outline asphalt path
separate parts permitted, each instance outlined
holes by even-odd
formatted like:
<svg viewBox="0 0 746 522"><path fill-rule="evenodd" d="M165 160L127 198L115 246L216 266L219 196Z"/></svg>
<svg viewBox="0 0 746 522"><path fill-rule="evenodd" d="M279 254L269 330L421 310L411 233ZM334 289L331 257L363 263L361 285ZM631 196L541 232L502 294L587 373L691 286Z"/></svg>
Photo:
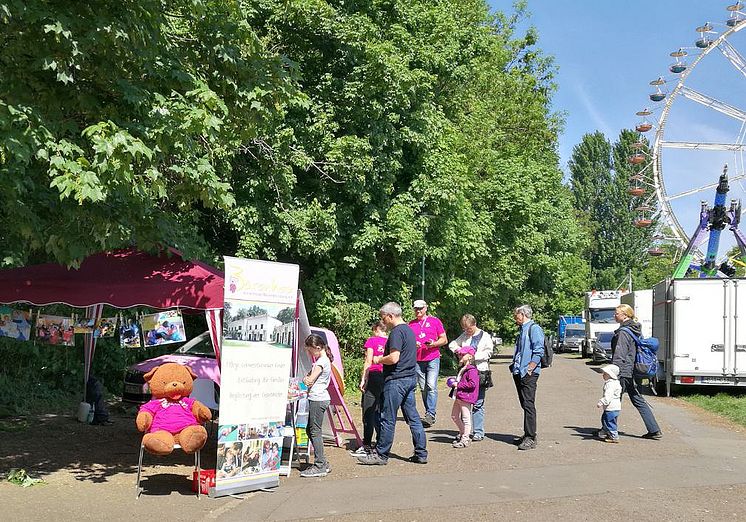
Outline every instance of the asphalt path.
<svg viewBox="0 0 746 522"><path fill-rule="evenodd" d="M746 435L743 428L675 398L648 397L665 436L659 442L640 438L646 431L638 414L625 397L620 418L621 444L607 444L592 438L600 423L600 412L595 406L603 387L597 366L573 356L555 356L555 365L541 373L537 396L539 446L534 450L518 452L511 439L522 432L522 415L505 357L492 362L495 387L487 392L486 439L461 450L450 447L456 429L450 418L451 402L441 384L437 424L427 430L430 462L422 466L405 461L413 453L410 432L403 421L397 423L396 439L388 466L359 466L346 449L327 444L326 450L334 472L325 478L303 479L296 470L273 491L248 493L240 498L196 498L190 490L191 459L180 453L161 459L147 456L143 474L144 493L136 500L134 486L140 437L131 415L116 416L114 426L101 427L79 424L73 416L39 416L26 428L3 433L0 439L0 471L21 467L45 479L45 485L22 488L0 481L0 520L116 521L161 518L178 521L325 520L399 521L506 520L558 521L599 520L746 520ZM204 467L215 466L215 444L202 451ZM359 421L360 409L353 399L350 409Z"/></svg>
<svg viewBox="0 0 746 522"><path fill-rule="evenodd" d="M660 441L642 439L645 429L638 413L625 396L619 422L621 443L612 446L592 437L600 425L600 411L595 406L603 387L598 367L570 355L556 356L554 366L541 372L537 395L539 446L533 450L518 452L511 439L522 432L522 414L505 358L492 363L496 384L488 393L486 403L486 439L463 449L451 448L450 440L456 431L450 417L451 402L441 382L437 424L427 430L430 461L426 466L406 462L413 449L407 424L398 421L392 459L387 466L361 466L341 448L326 447L333 472L325 478L303 479L295 472L273 492L257 492L229 501L212 511L203 519L224 521L267 520L449 520L464 516L475 519L512 520L525 517L534 520L675 520L746 520L746 511L741 500L746 492L746 438L742 429L674 398L647 397L665 435Z"/></svg>

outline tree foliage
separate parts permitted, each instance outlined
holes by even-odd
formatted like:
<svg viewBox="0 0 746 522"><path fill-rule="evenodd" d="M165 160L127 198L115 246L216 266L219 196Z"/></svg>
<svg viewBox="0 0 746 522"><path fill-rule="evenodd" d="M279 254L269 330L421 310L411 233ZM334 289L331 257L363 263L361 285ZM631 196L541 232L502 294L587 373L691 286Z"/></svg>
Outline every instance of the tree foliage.
<svg viewBox="0 0 746 522"><path fill-rule="evenodd" d="M629 195L630 178L650 166L631 165L628 160L636 152L648 153L647 143L631 130L622 130L617 140L613 145L599 132L584 135L580 143L575 146L569 165L575 210L592 234L593 240L588 254L591 267L591 284L593 288L602 289L616 288L621 285L631 270L633 277L633 285L639 288L641 281L634 281L635 276L646 280L659 271L662 261L670 262L670 257L666 256L653 261L647 257L647 250L652 244L652 232L655 226L648 228L638 228L632 225L639 213L635 210L640 203Z"/></svg>
<svg viewBox="0 0 746 522"><path fill-rule="evenodd" d="M238 147L262 133L284 107L298 101L287 61L265 49L236 2L201 0L130 0L87 3L17 0L0 3L0 168L2 179L0 218L5 222L0 238L6 248L2 264L20 264L34 257L73 264L89 253L132 243L147 249L160 242L194 252L201 243L193 231L196 209L232 207L235 199L226 176Z"/></svg>
<svg viewBox="0 0 746 522"><path fill-rule="evenodd" d="M535 47L535 32L517 35L514 28L525 14L520 6L515 14L490 13L484 1L296 1L262 0L249 15L250 25L258 28L267 47L278 49L301 69L300 91L308 97L309 105L288 110L282 126L252 142L234 164L232 183L237 203L229 212L212 211L203 224L206 229L219 230L222 249L239 255L301 262L303 288L315 319L334 328L346 342L359 342L368 332L366 325L382 302L395 300L408 304L418 289L421 258L426 258L426 297L447 323L455 328L462 313L473 312L490 328L509 327L510 307L527 300L549 316L577 302L589 269L577 252L587 239L573 219L567 189L563 188L555 150L559 121L548 112L554 67Z"/></svg>
<svg viewBox="0 0 746 522"><path fill-rule="evenodd" d="M462 313L473 313L487 329L512 332L510 309L525 301L535 306L539 318L553 322L555 314L578 307L589 276L589 233L573 216L571 192L563 186L556 150L560 120L549 111L555 67L538 47L535 30L517 31L527 14L520 1L512 13L491 12L484 0L251 0L128 0L96 4L0 0L0 169L3 175L1 241L10 246L4 264L50 259L72 264L90 252L131 243L146 248L161 242L218 261L223 254L300 263L301 283L314 322L334 329L348 347L366 337L377 307L390 299L409 304L419 286L420 259L426 259L426 298L453 331Z"/></svg>

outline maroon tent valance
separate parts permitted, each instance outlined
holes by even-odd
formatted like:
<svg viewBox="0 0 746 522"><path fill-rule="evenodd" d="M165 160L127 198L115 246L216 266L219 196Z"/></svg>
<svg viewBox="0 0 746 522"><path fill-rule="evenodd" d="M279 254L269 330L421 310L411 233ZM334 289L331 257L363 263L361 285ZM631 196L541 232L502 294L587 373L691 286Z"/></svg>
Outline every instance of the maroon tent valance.
<svg viewBox="0 0 746 522"><path fill-rule="evenodd" d="M176 307L200 310L217 310L223 308L223 296L224 276L222 272L202 262L184 260L178 252L171 249L171 254L152 255L132 248L99 253L87 257L78 269L69 269L61 265L51 263L5 270L0 270L0 303L24 302L39 306L61 303L80 308L101 304L122 308L141 306L164 309Z"/></svg>

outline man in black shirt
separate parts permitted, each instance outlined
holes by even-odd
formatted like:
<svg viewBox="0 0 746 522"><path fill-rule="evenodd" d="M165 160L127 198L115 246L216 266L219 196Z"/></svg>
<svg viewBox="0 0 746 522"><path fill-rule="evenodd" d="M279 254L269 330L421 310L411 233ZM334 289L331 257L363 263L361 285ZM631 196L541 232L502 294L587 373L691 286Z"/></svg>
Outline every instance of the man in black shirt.
<svg viewBox="0 0 746 522"><path fill-rule="evenodd" d="M415 402L415 390L417 386L416 368L417 349L415 336L410 327L402 320L402 310L399 304L389 301L379 311L380 317L390 332L385 348L383 356L374 356L373 364L383 364L384 383L381 404L381 426L375 452L358 457L359 463L369 465L383 465L387 464L394 437L397 411L401 408L404 419L410 425L415 453L409 460L415 463L427 464L426 435Z"/></svg>

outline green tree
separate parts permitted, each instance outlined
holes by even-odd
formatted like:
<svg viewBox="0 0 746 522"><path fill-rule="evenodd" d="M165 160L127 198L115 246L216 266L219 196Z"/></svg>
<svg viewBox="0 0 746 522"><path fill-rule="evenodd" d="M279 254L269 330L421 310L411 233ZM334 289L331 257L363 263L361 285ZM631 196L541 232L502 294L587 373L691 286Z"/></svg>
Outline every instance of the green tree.
<svg viewBox="0 0 746 522"><path fill-rule="evenodd" d="M228 0L124 0L89 3L8 0L0 3L0 218L5 224L0 235L5 250L0 265L18 265L35 258L73 264L91 252L134 243L145 249L160 243L197 253L203 245L194 226L196 212L204 208L229 209L235 202L228 179L235 150L265 132L286 105L299 101L293 88L290 63L265 48L245 19L239 4Z"/></svg>
<svg viewBox="0 0 746 522"><path fill-rule="evenodd" d="M577 253L588 239L573 219L567 190L563 188L555 149L559 120L548 112L554 68L536 47L536 33L516 34L516 27L525 15L522 5L511 15L491 13L483 0L436 1L336 2L263 0L248 15L250 26L259 28L267 47L278 48L301 68L300 88L310 103L289 109L280 128L249 143L235 163L231 181L238 204L229 212L215 211L204 217L203 230L220 230L215 242L224 251L236 250L240 256L298 261L302 267L302 283L313 320L334 328L348 347L361 343L380 303L393 299L408 304L419 281L420 258L426 256L426 297L446 323L457 329L459 315L469 310L491 328L509 324L510 308L525 299L550 315L578 298L587 278L587 264Z"/></svg>
<svg viewBox="0 0 746 522"><path fill-rule="evenodd" d="M285 308L279 311L276 318L282 323L284 324L293 322L295 318L295 307L291 308Z"/></svg>
<svg viewBox="0 0 746 522"><path fill-rule="evenodd" d="M651 168L649 164L634 165L629 162L630 157L638 153L649 155L647 143L631 130L622 130L613 147L600 132L584 135L582 141L574 149L570 163L571 183L576 211L594 238L588 253L591 266L591 287L602 289L616 288L623 282L629 270L636 271L644 269L648 260L646 252L652 244L652 233L656 224L648 228L637 228L632 224L639 215L635 209L641 203L628 194L631 176L640 175Z"/></svg>

